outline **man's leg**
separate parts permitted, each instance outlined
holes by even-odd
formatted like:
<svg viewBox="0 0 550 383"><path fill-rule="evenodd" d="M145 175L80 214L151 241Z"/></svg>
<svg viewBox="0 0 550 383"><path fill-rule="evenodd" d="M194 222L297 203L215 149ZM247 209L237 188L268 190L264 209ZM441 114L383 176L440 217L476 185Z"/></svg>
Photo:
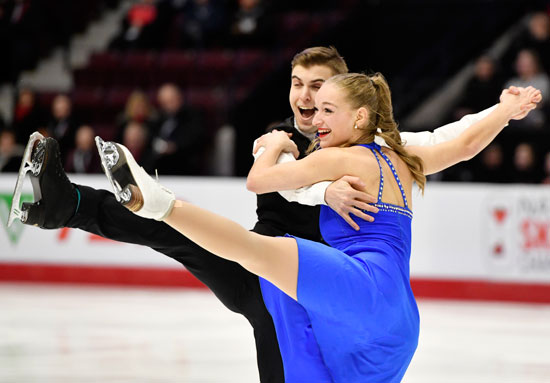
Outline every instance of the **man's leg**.
<svg viewBox="0 0 550 383"><path fill-rule="evenodd" d="M31 176L35 195L40 200L24 206L28 214L26 223L35 225L47 229L53 229L65 226L79 229L118 241L148 246L180 262L196 277L213 291L223 304L231 310L244 315L254 328L260 378L262 382L284 382L282 362L272 319L266 308L262 298L258 278L236 263L222 259L206 251L164 223L138 217L116 201L113 194L104 190L98 190L85 186L71 184L61 165L57 142L52 139L47 139L38 145L32 159L42 161L39 176Z"/></svg>
<svg viewBox="0 0 550 383"><path fill-rule="evenodd" d="M139 217L134 214L117 202L113 194L106 191L78 185L81 195L81 205L77 214L68 222L67 226L77 228L115 240L148 246L180 262L196 277L213 291L213 292L228 309L244 315L253 327L256 346L258 367L261 382L284 382L283 366L273 321L264 304L258 278L238 264L216 256L203 249L164 223Z"/></svg>

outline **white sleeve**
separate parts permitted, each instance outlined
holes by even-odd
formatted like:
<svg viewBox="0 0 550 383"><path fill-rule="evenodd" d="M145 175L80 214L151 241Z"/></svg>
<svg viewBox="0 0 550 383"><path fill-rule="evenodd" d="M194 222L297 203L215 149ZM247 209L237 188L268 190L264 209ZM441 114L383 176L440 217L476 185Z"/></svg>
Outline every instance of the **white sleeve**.
<svg viewBox="0 0 550 383"><path fill-rule="evenodd" d="M432 132L427 131L419 132L402 132L401 137L405 145L430 146L442 143L458 137L461 133L475 123L481 120L494 110L497 105L495 105L478 113L466 115L460 120L443 126L438 128Z"/></svg>
<svg viewBox="0 0 550 383"><path fill-rule="evenodd" d="M331 183L330 181L325 181L293 190L279 191L278 193L290 202L297 202L303 205L315 206L318 205L326 204L324 197L326 190ZM293 161L297 161L292 154L283 152L277 160L277 163L283 163ZM253 154L255 161L265 151L265 147L260 147L257 152ZM253 147L256 147L256 141L254 141Z"/></svg>

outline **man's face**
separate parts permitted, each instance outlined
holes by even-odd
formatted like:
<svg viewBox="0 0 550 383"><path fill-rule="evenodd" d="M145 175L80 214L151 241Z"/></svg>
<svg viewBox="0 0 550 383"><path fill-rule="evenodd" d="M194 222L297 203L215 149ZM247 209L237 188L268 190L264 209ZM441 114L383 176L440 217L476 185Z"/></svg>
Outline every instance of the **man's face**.
<svg viewBox="0 0 550 383"><path fill-rule="evenodd" d="M71 101L67 96L63 95L58 95L54 100L52 104L53 113L52 113L54 117L58 119L62 119L66 118L70 115L71 111Z"/></svg>
<svg viewBox="0 0 550 383"><path fill-rule="evenodd" d="M298 65L292 71L289 98L290 104L297 124L302 131L306 133L313 133L318 129L312 124L314 113L314 102L316 93L327 79L333 76L332 70L328 66L315 65L308 68Z"/></svg>
<svg viewBox="0 0 550 383"><path fill-rule="evenodd" d="M181 95L176 87L169 85L165 85L159 90L158 95L158 101L161 109L165 112L169 114L173 114L177 113L182 104Z"/></svg>

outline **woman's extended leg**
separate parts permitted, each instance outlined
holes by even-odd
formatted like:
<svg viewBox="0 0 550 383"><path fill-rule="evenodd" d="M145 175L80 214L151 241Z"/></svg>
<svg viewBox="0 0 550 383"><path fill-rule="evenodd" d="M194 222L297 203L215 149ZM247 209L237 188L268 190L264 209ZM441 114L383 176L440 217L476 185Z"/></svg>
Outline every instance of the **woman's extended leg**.
<svg viewBox="0 0 550 383"><path fill-rule="evenodd" d="M296 299L298 267L298 250L296 242L293 238L278 237L274 238L261 235L247 230L238 224L226 218L183 201L176 201L171 213L163 220L168 224L200 246L221 257L238 263L251 272L271 282L292 298Z"/></svg>
<svg viewBox="0 0 550 383"><path fill-rule="evenodd" d="M104 171L112 186L117 199L128 208L140 216L164 221L199 246L222 258L236 262L249 271L267 280L278 287L292 298L297 299L298 248L295 239L281 237L273 238L250 232L238 224L228 219L183 201L175 201L174 193L154 181L137 163L128 149L122 145L111 142L105 142L96 136L96 142Z"/></svg>

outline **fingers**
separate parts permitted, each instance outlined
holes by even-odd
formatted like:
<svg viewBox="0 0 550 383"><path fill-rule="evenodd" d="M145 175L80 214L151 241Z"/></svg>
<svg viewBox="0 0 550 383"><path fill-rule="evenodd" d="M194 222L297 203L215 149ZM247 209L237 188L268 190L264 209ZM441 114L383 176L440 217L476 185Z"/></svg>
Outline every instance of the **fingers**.
<svg viewBox="0 0 550 383"><path fill-rule="evenodd" d="M517 95L519 95L520 91L518 87L514 86L511 86L503 91L507 91L512 94Z"/></svg>
<svg viewBox="0 0 550 383"><path fill-rule="evenodd" d="M373 222L374 218L360 210L355 208L352 208L347 211L341 210L336 212L355 230L359 230L359 225L351 218L350 214L352 214L356 216L357 217L369 222Z"/></svg>
<svg viewBox="0 0 550 383"><path fill-rule="evenodd" d="M360 210L356 209L350 212L351 213L364 220L369 222L373 222L374 220L374 218Z"/></svg>
<svg viewBox="0 0 550 383"><path fill-rule="evenodd" d="M372 204L367 203L357 200L358 201L354 202L354 206L355 208L370 212L371 213L377 213L380 211L379 210L376 206L370 205Z"/></svg>
<svg viewBox="0 0 550 383"><path fill-rule="evenodd" d="M349 202L348 204L351 206L357 206L368 211L372 211L372 205L369 204L377 202L377 199L369 194L364 192L358 191L354 189L350 189L345 191L345 196Z"/></svg>
<svg viewBox="0 0 550 383"><path fill-rule="evenodd" d="M341 178L341 179L346 182L352 187L357 190L363 190L366 186L362 180L358 177L350 176L345 176Z"/></svg>
<svg viewBox="0 0 550 383"><path fill-rule="evenodd" d="M352 219L347 213L342 212L338 212L338 213L353 229L357 231L359 230L359 227Z"/></svg>
<svg viewBox="0 0 550 383"><path fill-rule="evenodd" d="M363 191L366 186L364 182L358 177L352 176L343 176L340 180L348 183L353 190L349 192L349 198L358 201L363 201L367 203L374 203L378 200L375 197Z"/></svg>
<svg viewBox="0 0 550 383"><path fill-rule="evenodd" d="M538 105L535 103L530 103L528 104L527 104L520 106L520 109L524 111L528 111L536 109Z"/></svg>
<svg viewBox="0 0 550 383"><path fill-rule="evenodd" d="M258 138L255 143L253 150L253 154L256 154L261 147L263 146L262 141L262 137Z"/></svg>
<svg viewBox="0 0 550 383"><path fill-rule="evenodd" d="M367 205L368 209L362 206L370 203L375 203L377 202L377 198L365 192L354 189L347 191L347 197L351 200L353 200L353 203L361 203L360 207L366 210L372 211L371 209L372 205Z"/></svg>

